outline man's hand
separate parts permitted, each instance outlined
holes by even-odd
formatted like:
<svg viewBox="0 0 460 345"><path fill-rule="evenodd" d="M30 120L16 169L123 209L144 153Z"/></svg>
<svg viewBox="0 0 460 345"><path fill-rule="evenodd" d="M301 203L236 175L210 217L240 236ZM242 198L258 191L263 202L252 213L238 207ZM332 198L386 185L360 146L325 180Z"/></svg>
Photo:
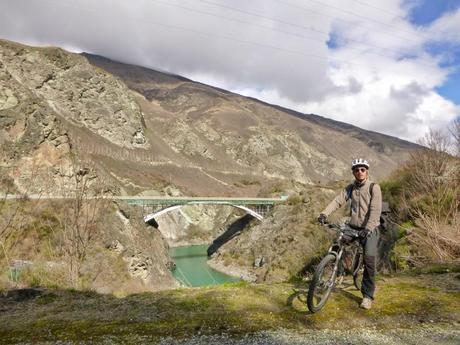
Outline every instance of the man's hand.
<svg viewBox="0 0 460 345"><path fill-rule="evenodd" d="M359 238L359 239L363 239L367 238L367 237L371 231L370 230L366 228L367 229L360 230L358 234Z"/></svg>
<svg viewBox="0 0 460 345"><path fill-rule="evenodd" d="M318 218L319 219L317 219L320 224L323 225L327 222L327 216L325 214L321 213Z"/></svg>

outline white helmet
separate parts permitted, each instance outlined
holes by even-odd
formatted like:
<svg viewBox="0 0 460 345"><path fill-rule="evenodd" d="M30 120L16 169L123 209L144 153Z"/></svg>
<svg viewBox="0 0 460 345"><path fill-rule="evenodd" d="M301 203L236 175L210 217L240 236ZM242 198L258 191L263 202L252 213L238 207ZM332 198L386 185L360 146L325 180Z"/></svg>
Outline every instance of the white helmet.
<svg viewBox="0 0 460 345"><path fill-rule="evenodd" d="M366 167L368 170L369 168L370 167L368 161L362 158L357 158L352 161L351 169L353 170L355 167L362 166Z"/></svg>

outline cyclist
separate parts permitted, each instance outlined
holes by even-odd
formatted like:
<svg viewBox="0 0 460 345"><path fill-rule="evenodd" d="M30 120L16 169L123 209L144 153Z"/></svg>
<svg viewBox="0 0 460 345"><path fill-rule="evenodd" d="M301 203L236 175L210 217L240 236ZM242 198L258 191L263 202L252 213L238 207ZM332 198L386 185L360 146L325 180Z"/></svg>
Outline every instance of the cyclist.
<svg viewBox="0 0 460 345"><path fill-rule="evenodd" d="M369 180L369 165L368 161L362 158L357 158L352 161L351 167L355 181L346 187L321 213L318 218L318 221L323 224L327 221L327 217L342 206L351 199L350 216L349 226L359 231L359 240L364 252L364 270L361 291L363 297L360 307L366 309L370 309L374 300L375 282L377 250L379 235L378 227L380 223L380 219L382 204L381 190L379 185Z"/></svg>

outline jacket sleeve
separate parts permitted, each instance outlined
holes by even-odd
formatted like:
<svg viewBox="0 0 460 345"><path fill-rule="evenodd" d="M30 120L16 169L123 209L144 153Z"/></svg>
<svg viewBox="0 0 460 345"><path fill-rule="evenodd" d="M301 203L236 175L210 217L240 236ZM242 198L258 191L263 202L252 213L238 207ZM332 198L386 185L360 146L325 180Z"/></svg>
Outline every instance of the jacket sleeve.
<svg viewBox="0 0 460 345"><path fill-rule="evenodd" d="M331 202L321 213L326 214L324 215L328 216L345 204L348 200L348 190L349 186L348 186L337 195Z"/></svg>
<svg viewBox="0 0 460 345"><path fill-rule="evenodd" d="M376 227L380 225L380 220L382 205L382 198L381 189L379 185L378 184L374 184L372 194L372 199L370 203L369 210L369 215L367 223L365 227L370 230L372 230L376 228Z"/></svg>

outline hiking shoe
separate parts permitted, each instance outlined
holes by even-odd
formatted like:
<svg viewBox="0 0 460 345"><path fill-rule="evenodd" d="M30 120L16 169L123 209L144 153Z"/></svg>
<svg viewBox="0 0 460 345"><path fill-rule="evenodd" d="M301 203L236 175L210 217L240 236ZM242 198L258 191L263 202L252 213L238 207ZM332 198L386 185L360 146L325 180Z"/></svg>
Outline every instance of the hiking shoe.
<svg viewBox="0 0 460 345"><path fill-rule="evenodd" d="M360 308L366 309L367 310L371 309L372 303L372 299L368 298L369 297L365 297L362 299L362 303L360 304Z"/></svg>

